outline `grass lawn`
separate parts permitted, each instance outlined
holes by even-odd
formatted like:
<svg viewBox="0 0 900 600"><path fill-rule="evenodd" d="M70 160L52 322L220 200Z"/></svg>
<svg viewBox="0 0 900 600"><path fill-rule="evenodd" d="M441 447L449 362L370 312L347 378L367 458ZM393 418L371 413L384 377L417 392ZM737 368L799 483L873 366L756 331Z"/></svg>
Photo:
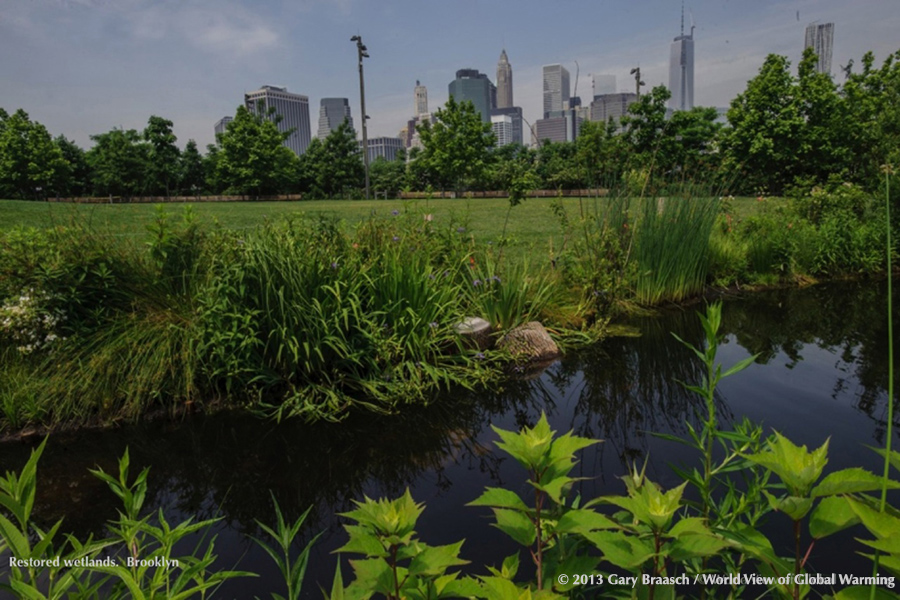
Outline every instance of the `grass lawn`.
<svg viewBox="0 0 900 600"><path fill-rule="evenodd" d="M372 214L387 216L394 210L412 210L432 214L436 223L448 222L452 219L463 224L479 243L496 242L501 238L509 205L507 199L434 199L426 201L377 200L361 201L334 200L285 202L201 202L190 205L201 222L214 223L233 229L252 229L269 220L289 215L326 216L336 217L351 227ZM148 204L74 204L0 200L0 232L18 226L45 227L83 221L98 231L130 236L144 236L155 215L155 206ZM543 263L549 256L551 249L559 249L563 239L560 222L551 209L552 198L529 198L511 211L507 231L511 255L528 257L532 265ZM592 199L564 198L562 202L572 222L576 222L581 212L602 210L604 200ZM753 198L736 198L733 204L735 210L741 217L757 212L759 203ZM166 205L167 213L177 216L181 214L182 204Z"/></svg>

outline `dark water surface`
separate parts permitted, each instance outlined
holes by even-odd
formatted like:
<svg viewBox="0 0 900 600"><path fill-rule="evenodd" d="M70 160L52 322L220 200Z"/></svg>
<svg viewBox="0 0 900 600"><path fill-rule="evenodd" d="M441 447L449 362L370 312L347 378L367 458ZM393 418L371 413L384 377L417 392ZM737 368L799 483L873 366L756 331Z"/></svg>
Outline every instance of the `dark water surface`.
<svg viewBox="0 0 900 600"><path fill-rule="evenodd" d="M667 489L680 483L668 464L698 465L699 457L680 445L653 437L649 431L683 435L700 402L676 382L699 382L700 364L668 332L699 345L703 334L693 308L635 321L641 337L611 339L596 347L567 356L534 380L509 382L501 393L457 394L441 399L430 408L407 411L402 417L359 416L339 424L273 424L244 416L224 415L100 432L53 435L40 464L36 517L44 524L65 516L64 529L82 536L103 534L106 521L116 517L117 498L87 470L98 466L115 473L117 457L129 446L133 472L150 465L148 511L163 507L170 522L193 516L221 518L216 546L222 568L235 567L261 573L261 578L230 581L217 596L242 598L284 591L275 566L246 536L258 533L255 520L273 523L272 494L290 519L314 505L303 539L324 530L311 558L303 596L320 599L319 584L329 588L337 557L330 553L347 540L336 513L352 508L352 499L400 495L408 486L415 500L427 504L417 529L423 542L443 544L466 538L461 555L472 562L471 573L486 573L482 565L496 565L519 548L490 524L490 510L464 507L487 486L504 486L524 493L524 473L515 462L496 452L491 424L509 430L532 424L545 410L554 429L605 440L582 452L577 474L587 478L580 491L585 497L625 493L620 478L632 462L649 459L648 475ZM746 417L778 430L797 443L817 447L831 437L828 471L857 465L881 473L881 462L865 445L883 445L887 418L887 338L884 282L868 281L764 292L726 300L719 360L726 365L758 352L757 363L719 386L720 413L727 424ZM809 562L812 571L871 575L870 563L854 553L861 548L847 535L818 543ZM766 531L783 555L792 555L789 521L782 514L769 517ZM22 442L0 445L0 469L20 469L31 446Z"/></svg>

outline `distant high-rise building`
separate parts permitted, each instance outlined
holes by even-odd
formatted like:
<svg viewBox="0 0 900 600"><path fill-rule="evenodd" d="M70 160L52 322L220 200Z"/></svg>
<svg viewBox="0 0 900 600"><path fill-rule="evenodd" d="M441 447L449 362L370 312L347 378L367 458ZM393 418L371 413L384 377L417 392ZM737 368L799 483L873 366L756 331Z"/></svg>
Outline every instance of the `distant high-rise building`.
<svg viewBox="0 0 900 600"><path fill-rule="evenodd" d="M418 117L428 113L428 109L427 90L426 86L420 84L419 80L417 79L415 89L415 116Z"/></svg>
<svg viewBox="0 0 900 600"><path fill-rule="evenodd" d="M834 23L827 23L821 24L813 23L808 25L805 31L805 40L804 49L812 47L818 57L817 70L820 73L831 74L831 66L834 31Z"/></svg>
<svg viewBox="0 0 900 600"><path fill-rule="evenodd" d="M693 24L689 35L684 35L684 16L682 7L681 35L677 36L671 45L670 60L669 87L671 94L669 108L673 110L691 110L694 105L694 55Z"/></svg>
<svg viewBox="0 0 900 600"><path fill-rule="evenodd" d="M367 140L368 155L370 163L380 157L390 161L395 160L399 151L405 148L404 140L398 137L376 137ZM362 143L360 139L359 144L360 155L362 153Z"/></svg>
<svg viewBox="0 0 900 600"><path fill-rule="evenodd" d="M512 68L508 60L507 55L504 48L501 53L497 68L497 99L496 108L500 109L513 107L513 77Z"/></svg>
<svg viewBox="0 0 900 600"><path fill-rule="evenodd" d="M338 128L346 118L352 130L353 122L348 98L323 98L320 102L320 106L317 137L321 140L327 138L330 133Z"/></svg>
<svg viewBox="0 0 900 600"><path fill-rule="evenodd" d="M513 143L513 120L511 116L506 114L495 114L491 116L491 127L496 139L496 147L501 147Z"/></svg>
<svg viewBox="0 0 900 600"><path fill-rule="evenodd" d="M545 119L564 116L562 111L567 109L570 96L570 78L568 70L559 64L543 66L543 114Z"/></svg>
<svg viewBox="0 0 900 600"><path fill-rule="evenodd" d="M283 144L299 155L303 154L309 146L311 139L311 129L308 97L304 95L289 93L285 87L266 85L259 90L245 94L245 106L252 112L268 116L269 108L274 108L274 113L282 118L277 123L278 131L285 132L292 131Z"/></svg>
<svg viewBox="0 0 900 600"><path fill-rule="evenodd" d="M220 134L224 134L227 130L227 124L233 121L233 117L229 116L225 116L214 124L214 128L216 140Z"/></svg>
<svg viewBox="0 0 900 600"><path fill-rule="evenodd" d="M520 145L524 144L523 131L523 112L521 107L511 107L507 108L496 108L491 111L492 123L495 116L506 116L510 117L512 125L512 131L510 143L518 144Z"/></svg>
<svg viewBox="0 0 900 600"><path fill-rule="evenodd" d="M591 116L591 120L606 123L611 117L617 123L627 112L628 107L639 99L635 93L617 93L613 94L604 94L595 96L594 101L590 104Z"/></svg>
<svg viewBox="0 0 900 600"><path fill-rule="evenodd" d="M616 76L609 74L595 74L592 76L593 82L593 96L616 93Z"/></svg>
<svg viewBox="0 0 900 600"><path fill-rule="evenodd" d="M449 93L458 104L465 101L470 101L481 116L483 122L489 123L492 109L496 107L496 101L497 97L496 88L486 75L475 69L461 69L456 72L456 79L448 85Z"/></svg>

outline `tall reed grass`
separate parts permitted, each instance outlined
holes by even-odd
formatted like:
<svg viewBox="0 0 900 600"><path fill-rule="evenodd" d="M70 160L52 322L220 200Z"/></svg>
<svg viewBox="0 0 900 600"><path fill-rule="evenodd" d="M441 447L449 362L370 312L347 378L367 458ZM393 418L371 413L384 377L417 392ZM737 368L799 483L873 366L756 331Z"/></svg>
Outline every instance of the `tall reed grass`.
<svg viewBox="0 0 900 600"><path fill-rule="evenodd" d="M638 272L635 284L635 296L637 301L643 304L655 304L665 301L678 301L699 293L704 289L707 280L710 235L716 220L719 205L717 198L675 197L665 199L643 198L635 250Z"/></svg>

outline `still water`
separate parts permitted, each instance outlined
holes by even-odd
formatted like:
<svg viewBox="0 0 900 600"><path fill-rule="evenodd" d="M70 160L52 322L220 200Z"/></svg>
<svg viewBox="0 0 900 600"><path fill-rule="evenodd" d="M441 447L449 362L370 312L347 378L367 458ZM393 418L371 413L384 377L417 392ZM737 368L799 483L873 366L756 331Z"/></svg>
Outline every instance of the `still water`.
<svg viewBox="0 0 900 600"><path fill-rule="evenodd" d="M336 513L353 508L353 499L401 495L407 487L426 507L417 528L422 540L435 545L466 539L461 555L472 562L470 572L480 574L519 548L490 524L490 510L464 507L487 486L504 486L524 493L524 474L515 461L497 453L492 425L509 430L532 424L545 410L554 429L605 440L582 452L575 474L588 478L580 487L583 497L625 493L620 478L632 463L648 460L648 476L667 489L680 483L668 465L698 465L698 457L683 446L654 437L651 432L685 435L685 420L694 421L700 403L677 382L698 382L701 371L696 359L669 332L698 345L703 335L693 308L632 321L640 337L619 337L566 357L535 378L507 382L501 392L454 394L437 399L430 408L406 411L402 417L358 416L339 424L273 424L244 416L226 415L130 427L112 431L53 435L39 466L39 487L35 513L43 524L65 517L64 529L82 536L103 534L106 521L116 516L117 498L87 470L98 466L115 473L117 457L129 447L133 472L150 465L148 512L163 507L170 522L193 516L222 519L216 527L219 566L259 572L260 578L230 581L216 596L242 598L284 591L276 567L246 536L259 534L255 520L273 523L272 495L291 519L313 506L303 538L324 532L312 551L303 597L320 598L319 585L329 587L337 560L332 552L347 540ZM728 366L749 355L759 354L753 366L720 384L719 413L726 424L745 417L788 435L795 443L817 447L830 437L829 470L859 465L880 473L880 460L864 446L883 446L887 419L887 337L884 283L867 281L816 286L801 290L778 290L725 299L719 361ZM808 564L812 571L871 574L871 567L848 535L818 543ZM775 513L768 518L767 533L783 555L792 555L787 517ZM19 442L0 445L0 469L18 469L26 460L30 444ZM351 577L344 557L345 583Z"/></svg>

